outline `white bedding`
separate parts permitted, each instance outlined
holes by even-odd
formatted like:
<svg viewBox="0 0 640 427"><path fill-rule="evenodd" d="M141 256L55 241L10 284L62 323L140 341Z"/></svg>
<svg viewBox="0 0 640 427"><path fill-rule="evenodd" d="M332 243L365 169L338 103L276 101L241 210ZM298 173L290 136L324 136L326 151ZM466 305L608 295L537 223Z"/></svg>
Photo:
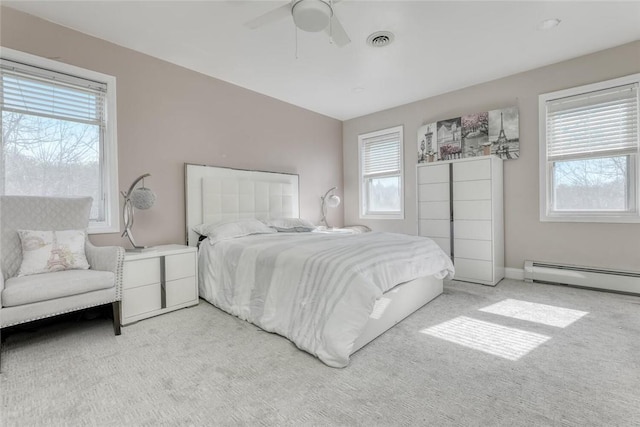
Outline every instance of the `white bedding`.
<svg viewBox="0 0 640 427"><path fill-rule="evenodd" d="M329 366L342 367L347 365L354 342L363 330L378 298L396 285L421 277L433 275L439 278L452 277L454 269L450 259L434 242L427 238L389 233L370 233L347 235L308 233L278 233L243 237L211 244L206 239L201 243L199 255L199 280L200 296L225 311L250 322L269 332L275 332L288 338L300 348L316 356Z"/></svg>

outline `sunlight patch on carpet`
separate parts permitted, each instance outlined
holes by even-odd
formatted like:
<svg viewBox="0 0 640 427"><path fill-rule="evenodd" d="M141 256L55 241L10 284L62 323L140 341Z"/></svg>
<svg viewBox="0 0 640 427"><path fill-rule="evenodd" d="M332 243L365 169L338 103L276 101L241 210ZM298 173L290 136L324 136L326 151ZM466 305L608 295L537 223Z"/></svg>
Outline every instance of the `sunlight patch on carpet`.
<svg viewBox="0 0 640 427"><path fill-rule="evenodd" d="M420 331L425 334L452 342L460 345L514 361L519 359L551 338L547 336L500 325L461 316Z"/></svg>
<svg viewBox="0 0 640 427"><path fill-rule="evenodd" d="M588 314L587 312L560 307L512 299L506 299L492 305L479 309L479 311L490 313L543 324L556 327L564 328Z"/></svg>

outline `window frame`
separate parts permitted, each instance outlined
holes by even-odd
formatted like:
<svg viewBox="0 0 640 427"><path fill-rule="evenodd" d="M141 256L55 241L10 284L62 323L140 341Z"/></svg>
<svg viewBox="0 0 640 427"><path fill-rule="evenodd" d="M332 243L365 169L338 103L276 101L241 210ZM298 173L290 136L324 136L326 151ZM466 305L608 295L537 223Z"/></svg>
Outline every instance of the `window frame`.
<svg viewBox="0 0 640 427"><path fill-rule="evenodd" d="M118 184L117 127L116 77L60 62L0 46L0 58L21 63L30 66L57 73L61 73L106 84L107 88L105 99L106 126L104 130L100 167L104 202L104 221L90 221L88 229L88 234L120 233L120 214Z"/></svg>
<svg viewBox="0 0 640 427"><path fill-rule="evenodd" d="M541 222L578 222L601 223L640 223L640 141L638 141L638 149L632 154L621 154L621 156L629 156L627 175L627 183L629 190L628 202L630 205L628 210L619 212L598 210L574 211L557 211L552 208L553 192L553 160L548 160L547 139L547 102L557 99L564 98L636 83L640 84L640 73L595 83L552 92L539 95L539 217ZM567 158L566 161L594 158L608 158L619 157L612 155L582 157ZM638 112L638 139L640 139L640 110Z"/></svg>
<svg viewBox="0 0 640 427"><path fill-rule="evenodd" d="M403 125L393 127L358 135L358 156L359 196L359 219L404 219L405 206L404 205L404 150ZM366 140L369 139L394 133L399 133L399 168L398 173L391 173L377 174L365 177L364 174L364 161L363 150ZM400 184L400 211L398 212L367 211L367 197L368 193L366 188L369 178L397 177L399 178Z"/></svg>

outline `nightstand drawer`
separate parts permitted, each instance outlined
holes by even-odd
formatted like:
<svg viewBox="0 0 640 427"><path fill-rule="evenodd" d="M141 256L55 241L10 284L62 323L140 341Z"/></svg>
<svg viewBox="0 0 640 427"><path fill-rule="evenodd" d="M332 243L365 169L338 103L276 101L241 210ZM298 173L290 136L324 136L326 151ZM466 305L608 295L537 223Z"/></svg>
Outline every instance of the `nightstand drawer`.
<svg viewBox="0 0 640 427"><path fill-rule="evenodd" d="M125 261L123 275L123 288L128 289L160 282L160 259L156 257L154 258L143 259L137 260Z"/></svg>
<svg viewBox="0 0 640 427"><path fill-rule="evenodd" d="M160 283L152 284L151 285L141 286L131 289L126 289L123 291L122 308L123 312L122 315L125 320L129 317L139 315L161 309L161 300Z"/></svg>
<svg viewBox="0 0 640 427"><path fill-rule="evenodd" d="M197 292L195 284L195 276L181 279L169 281L166 284L166 303L167 307L170 307L192 301L197 300Z"/></svg>
<svg viewBox="0 0 640 427"><path fill-rule="evenodd" d="M172 255L165 256L165 280L168 281L194 276L195 274L195 252Z"/></svg>

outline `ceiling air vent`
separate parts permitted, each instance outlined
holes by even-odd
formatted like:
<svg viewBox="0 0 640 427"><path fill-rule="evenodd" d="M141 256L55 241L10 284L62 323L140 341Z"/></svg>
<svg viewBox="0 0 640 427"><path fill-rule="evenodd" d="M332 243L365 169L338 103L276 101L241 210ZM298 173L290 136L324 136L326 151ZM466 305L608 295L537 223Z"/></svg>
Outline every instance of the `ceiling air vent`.
<svg viewBox="0 0 640 427"><path fill-rule="evenodd" d="M371 34L367 39L367 44L374 47L384 47L388 45L393 41L394 37L393 33L386 31L381 31Z"/></svg>

